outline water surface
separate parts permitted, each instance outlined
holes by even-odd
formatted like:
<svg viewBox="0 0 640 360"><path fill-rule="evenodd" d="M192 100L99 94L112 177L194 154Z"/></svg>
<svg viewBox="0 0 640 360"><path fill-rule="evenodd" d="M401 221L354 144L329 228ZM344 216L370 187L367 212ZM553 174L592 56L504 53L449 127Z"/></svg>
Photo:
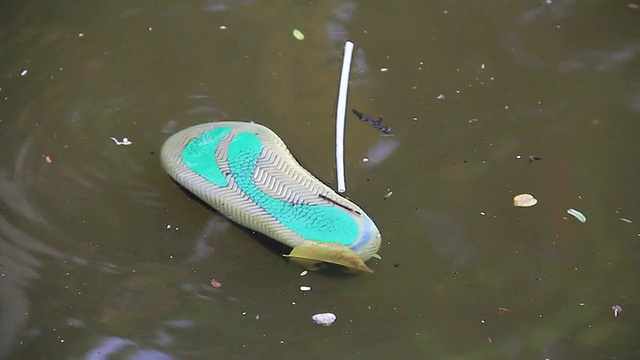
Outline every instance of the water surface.
<svg viewBox="0 0 640 360"><path fill-rule="evenodd" d="M453 2L324 1L316 2L236 0L98 2L33 0L0 4L0 303L0 359L252 359L263 357L290 359L638 359L640 228L638 145L640 106L640 12L636 3L619 1ZM184 127L219 119L255 120L277 132L304 166L334 188L334 117L343 43L348 38L355 43L348 104L393 129L389 137L349 113L346 152L348 196L366 210L383 232L382 260L370 262L375 274L347 278L319 272L299 277L301 269L287 262L273 243L233 224L180 189L161 169L157 152L166 138ZM532 193L540 202L532 208L514 208L511 198L520 193ZM312 314L330 311L338 318L330 328L312 324ZM582 224L565 212L573 207L589 219ZM303 42L292 37L294 28L305 33ZM621 305L623 312L614 317L613 305ZM223 284L219 289L210 285L212 277ZM299 285L312 286L311 292L301 293ZM544 159L529 163L531 154Z"/></svg>

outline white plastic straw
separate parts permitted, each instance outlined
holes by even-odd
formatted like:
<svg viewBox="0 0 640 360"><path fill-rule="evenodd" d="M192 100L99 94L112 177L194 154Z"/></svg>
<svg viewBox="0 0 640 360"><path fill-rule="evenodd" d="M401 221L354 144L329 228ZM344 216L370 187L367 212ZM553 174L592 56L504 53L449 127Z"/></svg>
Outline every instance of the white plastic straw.
<svg viewBox="0 0 640 360"><path fill-rule="evenodd" d="M351 62L354 45L351 41L346 41L345 44L342 68L337 106L336 121L336 170L338 186L338 192L342 193L346 191L344 167L344 134L346 111L347 91L349 80Z"/></svg>

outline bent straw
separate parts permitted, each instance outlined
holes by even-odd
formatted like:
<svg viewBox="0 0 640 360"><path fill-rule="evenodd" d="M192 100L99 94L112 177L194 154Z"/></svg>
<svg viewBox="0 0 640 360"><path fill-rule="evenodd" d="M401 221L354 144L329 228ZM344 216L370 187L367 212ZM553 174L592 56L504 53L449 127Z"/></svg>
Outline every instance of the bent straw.
<svg viewBox="0 0 640 360"><path fill-rule="evenodd" d="M350 71L350 67L354 45L351 41L346 41L345 44L342 68L337 105L336 122L336 170L338 186L338 192L341 193L346 191L344 168L344 132L346 112L347 91Z"/></svg>

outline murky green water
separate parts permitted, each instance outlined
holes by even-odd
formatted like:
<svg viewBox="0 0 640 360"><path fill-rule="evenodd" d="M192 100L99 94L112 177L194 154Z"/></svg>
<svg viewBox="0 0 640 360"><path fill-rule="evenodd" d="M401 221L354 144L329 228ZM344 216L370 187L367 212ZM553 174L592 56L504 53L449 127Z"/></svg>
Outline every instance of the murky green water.
<svg viewBox="0 0 640 360"><path fill-rule="evenodd" d="M639 357L640 287L639 125L640 111L640 11L638 2L616 1L441 2L335 1L48 1L2 2L0 9L0 358L6 359L546 359L635 359ZM382 261L372 261L373 275L343 278L316 272L300 278L300 269L284 260L272 243L236 226L182 192L162 171L157 154L164 139L181 128L216 119L250 119L264 123L280 135L303 165L334 188L334 115L344 39L356 42L349 104L374 118L381 114L393 131L389 137L349 114L346 151L348 195L374 218L383 234ZM532 208L514 208L511 198L518 193L532 193L540 202ZM330 310L339 318L330 328L313 324L310 316ZM582 224L565 212L573 207L589 218ZM303 42L292 37L293 28L305 33ZM132 145L118 145L110 138L131 140ZM210 285L212 277L223 283L219 289ZM299 285L311 285L311 292L301 293ZM544 159L529 164L530 154ZM613 305L624 310L615 318Z"/></svg>

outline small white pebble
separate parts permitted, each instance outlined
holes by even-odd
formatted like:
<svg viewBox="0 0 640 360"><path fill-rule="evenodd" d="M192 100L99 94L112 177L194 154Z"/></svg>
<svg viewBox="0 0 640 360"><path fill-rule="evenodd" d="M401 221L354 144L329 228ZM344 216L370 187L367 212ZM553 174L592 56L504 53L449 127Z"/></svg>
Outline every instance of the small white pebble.
<svg viewBox="0 0 640 360"><path fill-rule="evenodd" d="M325 326L330 326L336 319L336 315L332 313L319 313L321 314L316 314L312 316L313 321L317 324L319 324Z"/></svg>

